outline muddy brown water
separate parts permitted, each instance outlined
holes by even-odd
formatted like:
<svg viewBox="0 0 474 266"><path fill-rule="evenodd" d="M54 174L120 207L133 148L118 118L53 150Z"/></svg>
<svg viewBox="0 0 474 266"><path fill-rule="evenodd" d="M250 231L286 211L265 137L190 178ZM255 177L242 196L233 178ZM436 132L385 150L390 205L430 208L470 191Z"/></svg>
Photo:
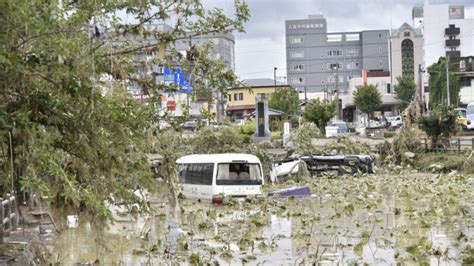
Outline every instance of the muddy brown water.
<svg viewBox="0 0 474 266"><path fill-rule="evenodd" d="M471 177L452 182L448 177L435 178L431 176L414 181L409 176L383 179L365 175L357 180L351 177L346 180L322 179L310 185L313 193L312 197L294 198L271 198L262 203L237 202L232 206L218 206L181 199L177 219L172 219L166 202L159 202L151 207L155 213L135 215L115 215L117 221L106 229L99 230L86 221L80 220L78 228L65 230L54 244L51 262L58 262L64 265L83 264L99 261L103 265L185 265L195 263L216 263L223 265L307 265L314 263L325 265L347 265L353 263L366 263L374 265L389 265L397 263L414 264L424 261L432 265L460 265L463 255L462 250L474 243L474 213L472 191L468 189L474 183ZM451 191L451 197L436 194ZM467 186L467 190L457 187L461 183ZM457 210L464 207L462 213Z"/></svg>

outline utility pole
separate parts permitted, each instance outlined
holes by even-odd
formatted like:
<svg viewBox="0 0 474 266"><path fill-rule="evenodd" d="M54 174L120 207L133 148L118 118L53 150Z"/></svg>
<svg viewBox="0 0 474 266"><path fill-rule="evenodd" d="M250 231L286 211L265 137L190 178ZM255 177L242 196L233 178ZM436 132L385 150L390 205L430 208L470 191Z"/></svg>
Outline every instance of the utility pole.
<svg viewBox="0 0 474 266"><path fill-rule="evenodd" d="M276 73L277 67L274 67L274 85L276 88Z"/></svg>
<svg viewBox="0 0 474 266"><path fill-rule="evenodd" d="M422 72L423 72L421 63L420 65L419 63L418 72L418 80L419 86L417 86L417 88L415 96L415 102L418 103L419 101L421 113L424 113L423 96L422 98L423 92L423 87Z"/></svg>
<svg viewBox="0 0 474 266"><path fill-rule="evenodd" d="M340 64L337 63L333 64L333 68L334 68L336 72L335 76L336 88L336 105L337 119L339 120L341 119L340 116L339 99L338 79L338 71L339 65Z"/></svg>
<svg viewBox="0 0 474 266"><path fill-rule="evenodd" d="M304 86L304 91L305 95L304 93L305 101L306 103L307 101L307 88L308 87Z"/></svg>
<svg viewBox="0 0 474 266"><path fill-rule="evenodd" d="M450 106L450 95L449 78L449 53L447 53L446 58L445 67L446 65L446 77L447 99L447 106Z"/></svg>

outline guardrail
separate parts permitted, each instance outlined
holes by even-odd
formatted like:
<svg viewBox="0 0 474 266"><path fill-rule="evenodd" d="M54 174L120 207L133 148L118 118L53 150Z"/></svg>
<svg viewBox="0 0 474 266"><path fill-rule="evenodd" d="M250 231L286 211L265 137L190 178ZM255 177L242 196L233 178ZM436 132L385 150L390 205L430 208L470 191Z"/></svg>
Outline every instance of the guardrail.
<svg viewBox="0 0 474 266"><path fill-rule="evenodd" d="M456 152L460 153L467 150L474 150L474 138L461 138L457 138L445 139L439 140L437 144L432 147L431 148L430 141L426 138L420 140L421 144L424 145L425 149L426 152L430 151L439 152L444 152L449 151Z"/></svg>
<svg viewBox="0 0 474 266"><path fill-rule="evenodd" d="M16 229L18 225L19 217L16 199L16 197L9 194L7 194L5 199L0 197L0 243L4 243L4 236L9 235L12 230Z"/></svg>

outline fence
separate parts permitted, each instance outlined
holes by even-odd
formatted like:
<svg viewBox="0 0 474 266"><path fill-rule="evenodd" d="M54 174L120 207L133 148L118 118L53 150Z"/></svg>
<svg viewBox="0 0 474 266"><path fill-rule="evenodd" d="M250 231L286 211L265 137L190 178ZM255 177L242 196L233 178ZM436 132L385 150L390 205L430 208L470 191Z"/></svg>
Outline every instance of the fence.
<svg viewBox="0 0 474 266"><path fill-rule="evenodd" d="M437 144L435 144L434 147L430 147L430 142L429 140L425 138L420 141L423 146L424 144L425 150L425 151L444 152L448 151L461 153L467 150L474 150L474 138L461 138L457 138L445 139L439 140Z"/></svg>
<svg viewBox="0 0 474 266"><path fill-rule="evenodd" d="M6 199L0 198L0 243L4 243L4 236L9 235L10 231L15 229L18 225L19 217L17 206L16 197L9 194L7 194Z"/></svg>

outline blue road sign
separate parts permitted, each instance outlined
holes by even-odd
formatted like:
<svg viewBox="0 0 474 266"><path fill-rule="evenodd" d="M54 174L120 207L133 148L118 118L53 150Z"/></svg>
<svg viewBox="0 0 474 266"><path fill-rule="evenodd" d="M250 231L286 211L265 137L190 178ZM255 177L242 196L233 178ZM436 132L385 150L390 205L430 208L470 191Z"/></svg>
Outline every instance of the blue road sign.
<svg viewBox="0 0 474 266"><path fill-rule="evenodd" d="M187 93L191 92L192 90L191 82L191 77L190 73L186 78L185 76L181 69L182 68L177 67L173 72L173 70L169 68L165 68L164 71L164 82L165 84L169 84L173 83L178 85L180 87L180 91Z"/></svg>

